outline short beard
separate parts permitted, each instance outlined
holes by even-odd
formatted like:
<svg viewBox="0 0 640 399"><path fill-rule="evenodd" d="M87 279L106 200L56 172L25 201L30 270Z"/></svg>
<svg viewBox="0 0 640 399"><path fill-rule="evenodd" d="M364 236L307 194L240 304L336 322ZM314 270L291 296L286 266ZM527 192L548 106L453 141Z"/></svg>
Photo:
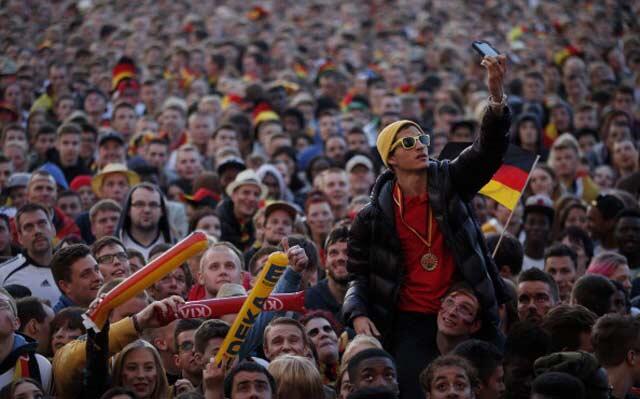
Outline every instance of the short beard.
<svg viewBox="0 0 640 399"><path fill-rule="evenodd" d="M345 287L347 286L349 282L349 278L348 276L344 277L337 277L330 269L328 272L328 276L336 283L341 286Z"/></svg>

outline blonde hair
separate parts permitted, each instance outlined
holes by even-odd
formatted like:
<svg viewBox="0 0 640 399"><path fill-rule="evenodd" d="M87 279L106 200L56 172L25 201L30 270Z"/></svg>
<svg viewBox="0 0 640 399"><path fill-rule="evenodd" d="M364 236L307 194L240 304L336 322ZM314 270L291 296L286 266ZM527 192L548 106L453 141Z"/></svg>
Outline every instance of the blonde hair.
<svg viewBox="0 0 640 399"><path fill-rule="evenodd" d="M552 169L556 170L555 160L556 156L556 152L560 150L569 149L573 150L576 154L577 159L579 160L580 154L579 144L572 134L568 133L564 133L557 138L554 142L550 150L549 157L547 162Z"/></svg>
<svg viewBox="0 0 640 399"><path fill-rule="evenodd" d="M373 348L382 349L382 345L379 340L372 336L362 334L358 334L348 343L342 356L341 365L340 369L341 373L346 370L349 362L356 354L364 350Z"/></svg>
<svg viewBox="0 0 640 399"><path fill-rule="evenodd" d="M324 399L324 392L322 378L318 370L311 360L300 356L288 355L283 355L271 362L268 367L268 371L272 374L276 381L277 385L277 397L281 398L320 399Z"/></svg>
<svg viewBox="0 0 640 399"><path fill-rule="evenodd" d="M169 399L169 386L164 368L163 367L161 358L156 348L148 342L143 340L137 340L127 345L121 352L119 352L115 357L112 376L113 376L112 386L123 386L123 380L122 376L124 368L124 363L128 354L134 350L139 349L145 349L150 351L154 359L154 363L156 368L156 383L150 398L153 399Z"/></svg>

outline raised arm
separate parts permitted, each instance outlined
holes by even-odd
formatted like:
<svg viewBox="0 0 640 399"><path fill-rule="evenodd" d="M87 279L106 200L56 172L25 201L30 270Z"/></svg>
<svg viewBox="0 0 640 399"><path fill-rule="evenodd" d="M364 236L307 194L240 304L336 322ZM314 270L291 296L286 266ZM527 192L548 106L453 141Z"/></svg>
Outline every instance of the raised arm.
<svg viewBox="0 0 640 399"><path fill-rule="evenodd" d="M506 58L503 54L496 57L485 56L481 63L487 70L487 82L490 93L489 102L482 119L479 136L471 146L463 151L458 158L451 162L450 171L455 190L465 199L469 200L487 183L500 166L508 146L508 135L511 122L511 113L506 104L503 88L503 84L506 71Z"/></svg>

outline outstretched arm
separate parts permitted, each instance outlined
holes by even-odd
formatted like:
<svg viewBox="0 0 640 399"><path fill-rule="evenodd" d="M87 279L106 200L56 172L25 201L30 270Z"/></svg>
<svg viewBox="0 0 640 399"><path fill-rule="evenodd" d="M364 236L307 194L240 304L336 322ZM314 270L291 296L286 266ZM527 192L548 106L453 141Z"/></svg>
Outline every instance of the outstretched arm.
<svg viewBox="0 0 640 399"><path fill-rule="evenodd" d="M495 57L484 56L481 65L487 69L487 82L490 93L489 102L481 123L479 136L471 146L463 151L458 158L451 162L451 173L452 181L456 190L465 200L469 200L487 183L502 164L502 160L508 146L508 134L510 126L510 111L506 104L503 88L503 84L506 72L506 58L503 54Z"/></svg>

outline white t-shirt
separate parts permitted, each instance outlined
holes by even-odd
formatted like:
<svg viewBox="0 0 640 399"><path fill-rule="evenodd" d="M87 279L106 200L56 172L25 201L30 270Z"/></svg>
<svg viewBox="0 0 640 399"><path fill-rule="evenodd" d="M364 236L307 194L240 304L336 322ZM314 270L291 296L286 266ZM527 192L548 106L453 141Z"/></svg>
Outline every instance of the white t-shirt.
<svg viewBox="0 0 640 399"><path fill-rule="evenodd" d="M33 296L49 301L52 306L56 304L60 298L61 294L56 284L50 268L33 264L31 260L26 257L22 254L19 255L0 264L0 285L5 286L13 284L21 285L30 289Z"/></svg>
<svg viewBox="0 0 640 399"><path fill-rule="evenodd" d="M536 268L542 270L544 269L544 258L539 259L535 259L531 258L526 255L524 255L522 271L524 271L532 268Z"/></svg>
<svg viewBox="0 0 640 399"><path fill-rule="evenodd" d="M146 261L148 261L150 252L153 247L158 244L162 243L166 243L163 234L159 233L157 238L148 246L144 246L131 237L126 231L123 231L122 236L122 241L125 246L125 248L129 248L137 250L143 254Z"/></svg>

